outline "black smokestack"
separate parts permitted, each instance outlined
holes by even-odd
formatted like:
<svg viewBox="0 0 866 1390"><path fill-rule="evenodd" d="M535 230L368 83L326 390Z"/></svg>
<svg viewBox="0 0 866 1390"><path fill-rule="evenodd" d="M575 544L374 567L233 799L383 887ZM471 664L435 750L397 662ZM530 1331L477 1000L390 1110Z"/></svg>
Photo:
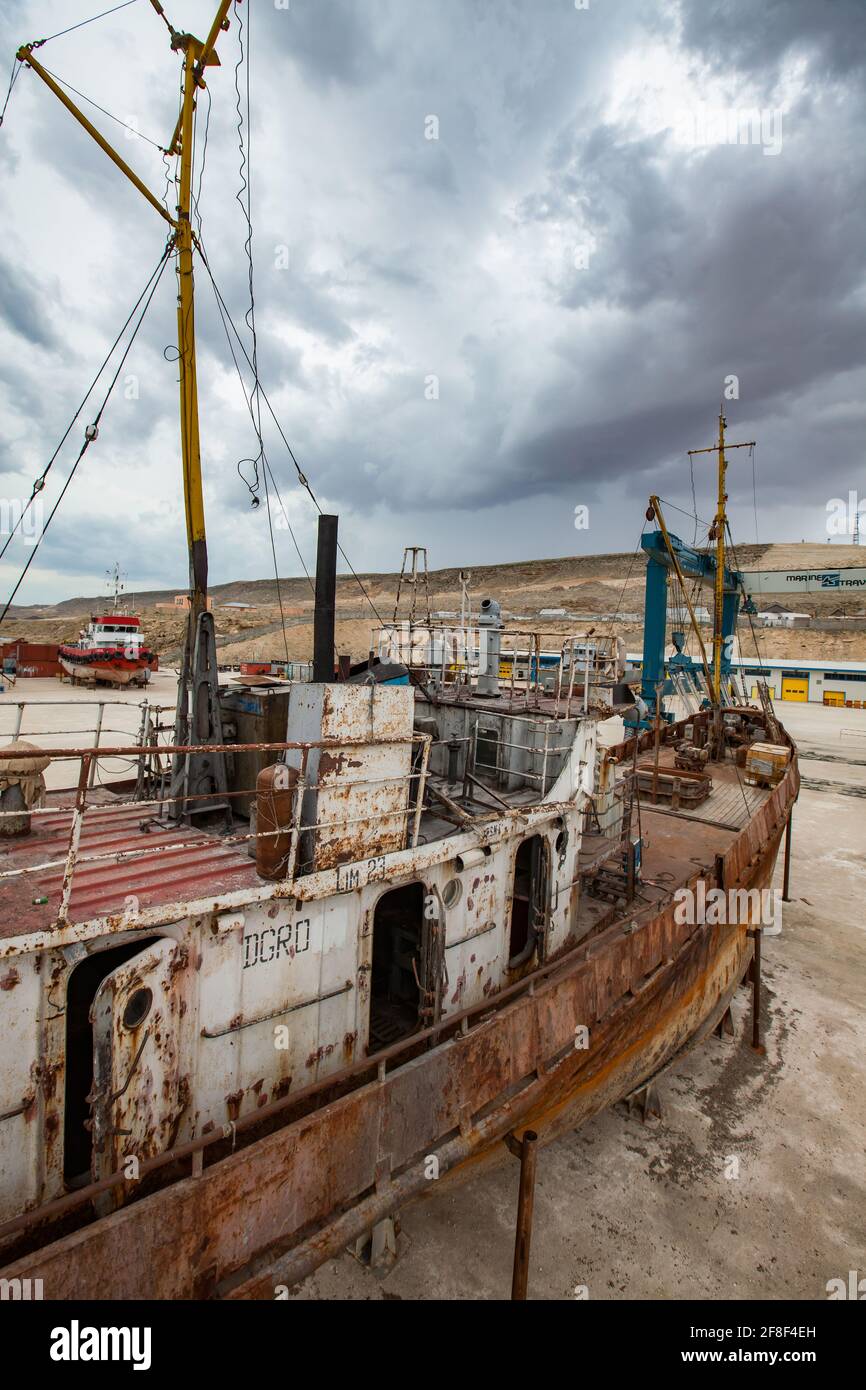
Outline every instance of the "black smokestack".
<svg viewBox="0 0 866 1390"><path fill-rule="evenodd" d="M333 515L319 515L318 528L314 629L313 678L315 682L332 682L335 675L335 609L338 517Z"/></svg>

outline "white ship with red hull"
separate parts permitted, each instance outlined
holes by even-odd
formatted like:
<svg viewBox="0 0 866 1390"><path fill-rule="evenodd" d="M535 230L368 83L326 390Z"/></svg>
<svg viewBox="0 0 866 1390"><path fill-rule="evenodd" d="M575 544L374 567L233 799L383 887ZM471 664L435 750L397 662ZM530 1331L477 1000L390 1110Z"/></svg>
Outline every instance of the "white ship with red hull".
<svg viewBox="0 0 866 1390"><path fill-rule="evenodd" d="M78 643L60 645L58 652L58 658L62 669L74 683L105 683L118 686L145 685L158 665L158 656L146 648L138 617L116 613L94 618L82 633Z"/></svg>
<svg viewBox="0 0 866 1390"><path fill-rule="evenodd" d="M81 630L78 643L60 644L58 651L58 659L63 673L74 683L93 685L100 683L121 687L146 685L151 675L158 667L158 656L145 646L139 616L123 611L129 600L122 598L124 586L119 565L115 564L109 575L109 583L113 590L113 611L100 617L93 616L86 629Z"/></svg>

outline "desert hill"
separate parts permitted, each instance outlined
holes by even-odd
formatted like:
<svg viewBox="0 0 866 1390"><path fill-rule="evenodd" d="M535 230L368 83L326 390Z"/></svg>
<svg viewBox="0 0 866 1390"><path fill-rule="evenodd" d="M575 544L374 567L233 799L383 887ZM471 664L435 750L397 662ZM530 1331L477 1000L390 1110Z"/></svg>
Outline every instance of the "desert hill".
<svg viewBox="0 0 866 1390"><path fill-rule="evenodd" d="M563 609L577 618L577 627L596 619L622 634L632 649L642 642L644 555L622 552L477 566L467 562L474 608L487 595L498 598L510 623L553 636L575 628L575 619L539 619L542 609ZM292 576L280 580L285 636L274 579L228 581L211 587L221 658L228 662L260 657L306 659L311 655L313 594L308 578ZM367 596L351 574L340 574L337 585L337 646L357 659L367 653L379 617L388 623L393 617L398 575L394 572L365 572L358 576ZM834 568L866 564L866 551L855 546L794 542L738 546L735 561L742 570L796 570ZM56 604L12 609L0 637L24 636L35 641L75 640L84 621L106 603L104 595L65 599ZM758 644L763 656L793 654L854 659L866 659L866 632L792 632L759 630ZM167 664L178 660L184 615L155 607L172 601L177 590L137 592L133 598L150 642ZM830 591L786 598L786 604L820 619L841 608L852 614L862 610L864 600ZM451 567L429 571L430 605L434 612L460 612L459 568ZM756 600L760 609L774 601L771 593ZM751 654L750 639L743 633L743 652ZM408 595L401 601L400 616L408 612ZM419 594L419 611L423 610L423 595ZM232 609L229 604L250 605Z"/></svg>

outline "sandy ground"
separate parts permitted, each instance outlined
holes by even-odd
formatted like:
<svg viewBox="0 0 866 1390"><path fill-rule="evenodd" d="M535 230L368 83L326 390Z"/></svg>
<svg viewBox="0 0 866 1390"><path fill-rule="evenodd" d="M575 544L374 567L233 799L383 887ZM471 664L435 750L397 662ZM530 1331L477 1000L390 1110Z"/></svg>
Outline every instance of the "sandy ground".
<svg viewBox="0 0 866 1390"><path fill-rule="evenodd" d="M708 1041L661 1083L664 1118L645 1123L619 1106L540 1151L528 1294L534 1299L824 1299L828 1279L866 1272L866 1065L862 1045L866 982L863 900L866 885L866 712L785 704L784 718L801 747L804 787L794 817L793 901L784 908L782 936L764 942L766 1057L751 1052L749 994L741 990L735 1001L736 1036ZM402 1214L398 1262L386 1276L369 1271L348 1254L322 1268L294 1293L297 1299L497 1299L510 1297L518 1166L514 1161L453 1192L436 1193Z"/></svg>

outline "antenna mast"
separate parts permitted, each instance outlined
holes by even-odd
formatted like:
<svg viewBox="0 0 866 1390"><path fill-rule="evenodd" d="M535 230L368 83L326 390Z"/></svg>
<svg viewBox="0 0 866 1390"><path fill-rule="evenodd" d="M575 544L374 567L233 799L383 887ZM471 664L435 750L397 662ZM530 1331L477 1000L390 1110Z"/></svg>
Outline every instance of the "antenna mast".
<svg viewBox="0 0 866 1390"><path fill-rule="evenodd" d="M727 463L725 449L750 448L754 446L755 441L726 445L725 435L726 421L724 413L720 409L717 444L709 448L688 451L689 457L706 453L716 453L718 461L718 490L716 515L708 537L715 541L716 555L714 594L714 625L713 702L720 706L722 702L721 677L723 638L724 582L725 568L725 533L727 524L726 503L728 499L726 491L726 477Z"/></svg>
<svg viewBox="0 0 866 1390"><path fill-rule="evenodd" d="M108 583L109 588L113 589L113 613L119 612L120 597L122 592L125 587L119 561L115 563L113 567L107 571Z"/></svg>

